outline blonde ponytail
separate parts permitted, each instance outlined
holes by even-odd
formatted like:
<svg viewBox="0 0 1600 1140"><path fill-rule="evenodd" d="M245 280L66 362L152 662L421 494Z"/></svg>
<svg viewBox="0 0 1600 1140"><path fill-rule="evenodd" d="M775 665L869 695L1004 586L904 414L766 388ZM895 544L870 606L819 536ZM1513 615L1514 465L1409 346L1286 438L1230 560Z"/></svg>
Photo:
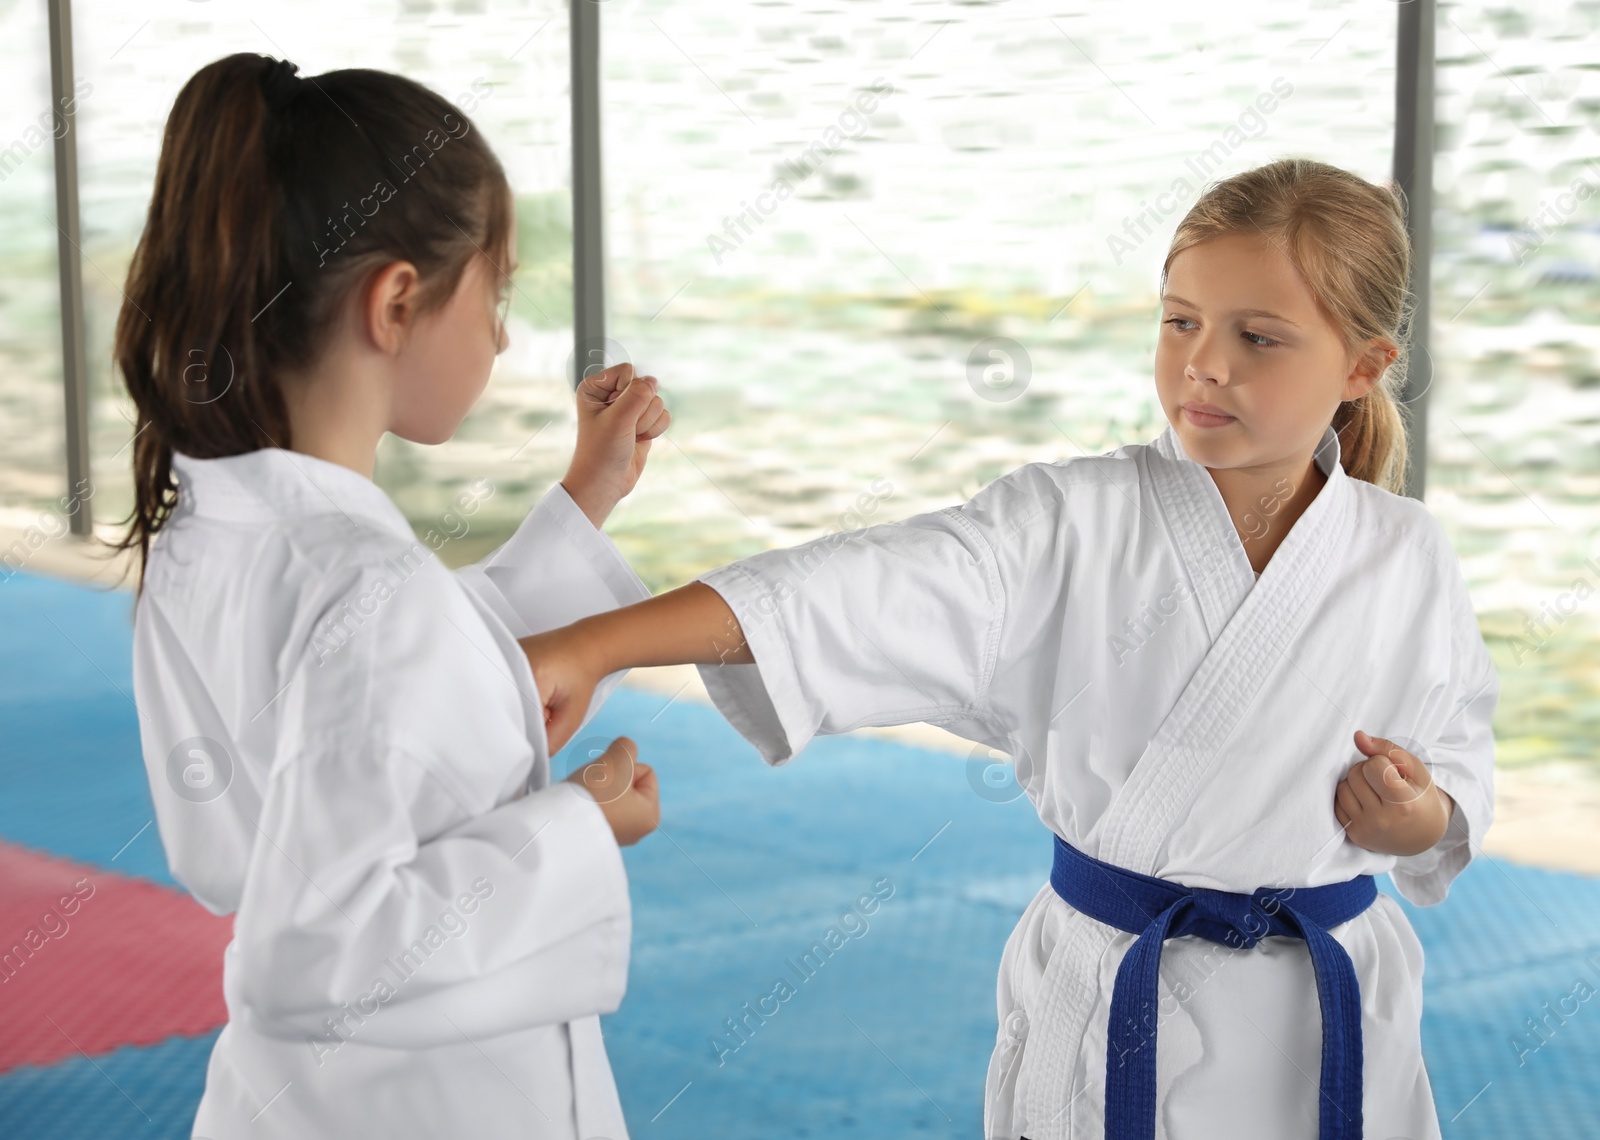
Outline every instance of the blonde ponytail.
<svg viewBox="0 0 1600 1140"><path fill-rule="evenodd" d="M1403 492L1408 455L1407 433L1394 379L1395 365L1373 389L1357 400L1341 403L1333 418L1332 425L1338 433L1342 467L1350 477L1365 480L1397 494Z"/></svg>

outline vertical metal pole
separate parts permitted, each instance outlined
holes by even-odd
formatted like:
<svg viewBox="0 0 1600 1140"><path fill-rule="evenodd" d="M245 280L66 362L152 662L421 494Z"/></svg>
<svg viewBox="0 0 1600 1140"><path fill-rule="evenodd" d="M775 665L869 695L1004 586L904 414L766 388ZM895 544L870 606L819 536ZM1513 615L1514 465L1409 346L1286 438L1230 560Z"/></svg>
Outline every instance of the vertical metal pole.
<svg viewBox="0 0 1600 1140"><path fill-rule="evenodd" d="M62 116L66 124L54 144L59 280L68 494L77 497L78 488L86 486L90 475L88 423L89 410L82 287L78 173L73 116L66 114L66 108L75 106L70 0L48 0L53 115ZM86 537L92 533L92 497L81 497L70 517L71 532Z"/></svg>
<svg viewBox="0 0 1600 1140"><path fill-rule="evenodd" d="M1407 203L1406 223L1412 246L1411 289L1415 305L1406 340L1411 366L1402 398L1408 408L1408 447L1410 458L1404 491L1408 496L1423 499L1426 475L1428 395L1434 378L1430 342L1435 76L1435 0L1412 0L1398 4L1397 64L1393 176L1404 192Z"/></svg>
<svg viewBox="0 0 1600 1140"><path fill-rule="evenodd" d="M605 340L604 267L602 240L601 132L600 127L600 5L592 0L570 0L571 64L573 270L574 292L574 386L583 377L586 365L603 357Z"/></svg>

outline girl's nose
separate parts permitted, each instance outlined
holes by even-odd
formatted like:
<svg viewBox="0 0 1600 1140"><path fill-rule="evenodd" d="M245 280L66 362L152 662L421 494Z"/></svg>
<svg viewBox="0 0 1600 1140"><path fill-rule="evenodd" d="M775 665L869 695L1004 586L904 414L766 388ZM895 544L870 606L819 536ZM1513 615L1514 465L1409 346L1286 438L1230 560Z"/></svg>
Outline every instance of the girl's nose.
<svg viewBox="0 0 1600 1140"><path fill-rule="evenodd" d="M1204 341L1195 345L1185 369L1186 378L1199 382L1212 381L1225 384L1228 376L1226 361L1222 353L1214 350Z"/></svg>

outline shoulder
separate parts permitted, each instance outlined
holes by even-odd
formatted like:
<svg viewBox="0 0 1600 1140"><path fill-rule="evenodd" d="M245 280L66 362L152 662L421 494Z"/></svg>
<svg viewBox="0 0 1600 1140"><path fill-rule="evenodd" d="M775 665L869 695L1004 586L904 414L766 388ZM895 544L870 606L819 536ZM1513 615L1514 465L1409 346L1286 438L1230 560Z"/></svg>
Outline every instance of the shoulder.
<svg viewBox="0 0 1600 1140"><path fill-rule="evenodd" d="M1113 453L1026 464L992 481L965 503L930 516L948 520L947 524L980 539L998 563L1017 573L1030 574L1047 565L1059 565L1081 549L1093 549L1114 541L1119 527L1138 516L1140 474L1134 458L1120 451Z"/></svg>
<svg viewBox="0 0 1600 1140"><path fill-rule="evenodd" d="M296 568L298 574L314 580L347 579L375 573L395 560L411 561L420 565L428 560L432 552L415 536L403 537L364 517L336 512L280 520L272 527L275 540L281 547L286 562Z"/></svg>
<svg viewBox="0 0 1600 1140"><path fill-rule="evenodd" d="M1437 573L1446 576L1459 575L1458 559L1447 532L1436 516L1419 500L1392 492L1364 480L1349 479L1355 506L1357 529L1368 542L1386 543L1417 559Z"/></svg>
<svg viewBox="0 0 1600 1140"><path fill-rule="evenodd" d="M414 571L434 560L430 550L414 537L404 538L373 520L337 511L289 517L240 519L177 511L152 541L144 582L146 595L176 606L199 623L214 622L231 612L266 621L256 629L292 626L298 615L322 609L380 575Z"/></svg>
<svg viewBox="0 0 1600 1140"><path fill-rule="evenodd" d="M1446 608L1451 620L1456 655L1479 659L1481 669L1487 667L1488 655L1482 639L1480 622L1468 588L1463 568L1446 528L1425 503L1360 480L1351 480L1357 503L1357 525L1369 550L1381 552L1402 561L1406 578L1416 584L1413 596Z"/></svg>
<svg viewBox="0 0 1600 1140"><path fill-rule="evenodd" d="M1026 464L992 481L961 507L952 509L988 519L1010 530L1031 522L1075 516L1089 518L1137 508L1141 475L1133 446L1100 455L1085 455Z"/></svg>
<svg viewBox="0 0 1600 1140"><path fill-rule="evenodd" d="M302 722L335 737L358 725L367 736L408 742L418 755L444 746L429 734L442 708L470 708L473 686L484 687L484 671L502 660L504 648L460 581L422 541L411 541L381 528L351 532L341 518L339 522L297 527L290 540L295 549L293 618L279 650L279 684L289 684L298 676L311 682L296 688ZM497 686L481 700L514 706L518 698L510 685L503 693ZM512 664L502 663L497 671L508 675Z"/></svg>
<svg viewBox="0 0 1600 1140"><path fill-rule="evenodd" d="M258 605L279 633L278 652L281 672L288 674L307 662L324 667L336 664L361 673L372 663L372 655L387 656L394 647L378 648L398 638L409 641L416 627L434 622L451 607L451 575L422 541L399 534L359 515L332 512L279 520L262 533L252 578L243 588L248 604Z"/></svg>
<svg viewBox="0 0 1600 1140"><path fill-rule="evenodd" d="M1033 500L1067 502L1069 498L1113 494L1139 486L1140 475L1134 447L1125 447L1104 454L1075 456L1053 461L1042 461L1026 464L994 480L973 498L974 503L981 501Z"/></svg>
<svg viewBox="0 0 1600 1140"><path fill-rule="evenodd" d="M373 597L407 599L410 604L401 606L401 610L437 602L440 590L448 588L451 574L420 539L402 536L361 519L323 516L302 521L284 535L303 603L312 609L324 609L335 604L363 602Z"/></svg>

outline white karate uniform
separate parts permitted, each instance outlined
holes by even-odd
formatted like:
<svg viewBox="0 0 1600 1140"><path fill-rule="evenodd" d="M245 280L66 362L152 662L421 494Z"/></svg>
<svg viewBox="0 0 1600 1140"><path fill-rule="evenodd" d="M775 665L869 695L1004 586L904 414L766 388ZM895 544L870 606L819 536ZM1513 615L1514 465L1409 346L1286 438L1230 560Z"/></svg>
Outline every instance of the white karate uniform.
<svg viewBox="0 0 1600 1140"><path fill-rule="evenodd" d="M143 750L171 872L211 912L236 915L223 969L229 1019L212 1051L195 1137L624 1138L627 1134L598 1022L624 995L632 915L621 853L597 803L575 784L551 781L541 703L516 638L650 596L608 538L595 529L558 484L529 514L510 540L481 562L452 573L434 555L444 536L418 538L391 498L359 472L297 452L274 448L218 459L173 458L180 489L177 510L153 544L134 628L134 678ZM590 712L621 678L607 677Z"/></svg>
<svg viewBox="0 0 1600 1140"><path fill-rule="evenodd" d="M772 765L786 762L815 734L922 721L1005 752L1046 828L1097 859L1189 886L1248 893L1262 886L1317 886L1385 870L1412 903L1439 903L1492 822L1492 712L1500 691L1451 545L1424 505L1344 475L1335 432L1326 430L1316 460L1328 479L1257 578L1215 483L1169 428L1154 442L1012 471L960 506L748 558L701 576L732 605L757 664L701 667L717 707ZM1185 936L1165 943L1157 1033L1158 1135L1179 1140L1316 1137L1321 1023L1311 963L1303 941L1273 936L1247 951ZM1028 906L1002 953L997 992L998 1034L987 1077L984 1124L988 1138L1100 1137L1103 1127L1108 1008L1119 961L1135 937L1075 912L1045 883ZM1422 950L1399 905L1383 895L1363 915L1330 931L1351 955L1361 989L1366 1136L1438 1137L1439 1131L1420 1046ZM1448 835L1427 853L1402 859L1368 852L1347 841L1334 814L1335 786L1361 757L1352 740L1358 727L1420 754L1457 807Z"/></svg>

